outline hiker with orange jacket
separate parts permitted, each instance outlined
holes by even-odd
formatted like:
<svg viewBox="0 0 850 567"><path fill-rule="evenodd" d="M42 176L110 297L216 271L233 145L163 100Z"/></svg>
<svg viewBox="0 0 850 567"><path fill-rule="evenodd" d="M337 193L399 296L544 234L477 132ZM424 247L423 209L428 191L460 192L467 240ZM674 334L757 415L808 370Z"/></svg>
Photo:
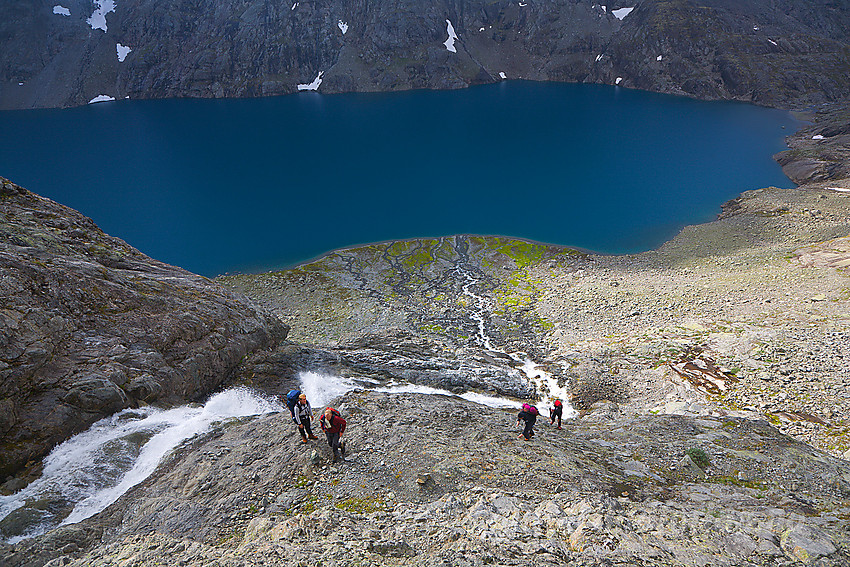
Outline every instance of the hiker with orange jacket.
<svg viewBox="0 0 850 567"><path fill-rule="evenodd" d="M340 439L345 430L347 424L346 420L342 418L339 412L333 408L327 407L324 411L320 419L320 423L321 429L325 432L329 446L331 447L333 454L333 458L332 462L335 463L339 460L344 460L346 450L345 446L345 442Z"/></svg>

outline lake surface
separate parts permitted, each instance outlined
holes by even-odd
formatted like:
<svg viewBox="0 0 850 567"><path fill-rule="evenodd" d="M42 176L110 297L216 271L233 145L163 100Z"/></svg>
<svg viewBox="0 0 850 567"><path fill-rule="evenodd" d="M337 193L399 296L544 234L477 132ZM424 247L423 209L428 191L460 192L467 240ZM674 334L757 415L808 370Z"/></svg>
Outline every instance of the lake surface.
<svg viewBox="0 0 850 567"><path fill-rule="evenodd" d="M456 91L417 91L400 93L323 95L312 92L266 99L118 101L71 109L0 112L0 175L90 216L105 232L122 238L150 256L208 276L235 271L256 271L290 266L340 247L385 240L460 234L505 235L611 253L630 253L656 248L685 225L713 220L723 203L746 190L768 186L793 187L770 156L785 148L783 139L799 126L788 113L737 103L712 103L605 86L510 81Z"/></svg>

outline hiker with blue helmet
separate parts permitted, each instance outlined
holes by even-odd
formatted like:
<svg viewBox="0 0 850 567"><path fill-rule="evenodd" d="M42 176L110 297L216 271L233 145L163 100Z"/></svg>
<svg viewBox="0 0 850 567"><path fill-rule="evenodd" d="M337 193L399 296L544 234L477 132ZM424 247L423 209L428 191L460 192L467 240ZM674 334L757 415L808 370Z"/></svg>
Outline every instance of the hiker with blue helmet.
<svg viewBox="0 0 850 567"><path fill-rule="evenodd" d="M523 422L525 422L523 433L519 435L519 437L529 441L534 434L533 427L536 421L538 413L539 413L536 407L527 403L522 403L522 410L518 413L517 426L518 426Z"/></svg>
<svg viewBox="0 0 850 567"><path fill-rule="evenodd" d="M313 415L312 408L307 400L306 395L302 393L298 397L298 402L294 405L292 413L293 419L298 426L302 439L302 443L308 443L308 439L319 439L313 433L311 427L311 422Z"/></svg>

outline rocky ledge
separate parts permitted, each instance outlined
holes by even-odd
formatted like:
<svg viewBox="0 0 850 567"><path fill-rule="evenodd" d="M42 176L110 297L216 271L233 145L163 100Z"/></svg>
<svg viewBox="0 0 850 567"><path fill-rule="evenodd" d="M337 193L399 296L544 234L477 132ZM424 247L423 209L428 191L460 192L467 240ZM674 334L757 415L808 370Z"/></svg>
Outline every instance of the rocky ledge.
<svg viewBox="0 0 850 567"><path fill-rule="evenodd" d="M610 402L599 403L560 430L540 422L532 441L518 440L514 414L449 397L352 392L337 402L349 425L346 435L350 447L344 463L330 464L327 446L320 440L303 446L287 414L233 423L181 449L167 464L100 515L0 550L0 562L10 567L57 566L229 565L420 566L540 565L629 566L844 566L850 562L850 540L846 528L850 513L850 465L782 434L764 421L713 417L629 415Z"/></svg>
<svg viewBox="0 0 850 567"><path fill-rule="evenodd" d="M6 479L4 490L14 490L26 483L25 475L38 472L37 461L59 442L113 412L142 403L175 404L201 399L231 379L245 356L278 345L289 331L277 318L259 310L248 300L206 279L149 258L118 239L104 234L89 218L0 178L0 411L0 478L17 471L21 476ZM31 470L19 471L29 461Z"/></svg>

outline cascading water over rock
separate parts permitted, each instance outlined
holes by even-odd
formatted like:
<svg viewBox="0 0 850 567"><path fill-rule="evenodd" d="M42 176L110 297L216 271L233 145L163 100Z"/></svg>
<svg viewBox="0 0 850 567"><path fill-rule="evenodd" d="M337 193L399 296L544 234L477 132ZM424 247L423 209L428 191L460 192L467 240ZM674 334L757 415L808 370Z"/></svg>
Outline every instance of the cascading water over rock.
<svg viewBox="0 0 850 567"><path fill-rule="evenodd" d="M45 458L42 476L18 493L0 498L0 539L11 543L43 533L59 525L78 522L103 510L134 486L148 477L171 451L189 439L209 431L222 422L230 419L282 411L282 406L241 387L213 395L203 406L184 406L168 410L149 407L123 411L99 421L86 431L75 436L58 446Z"/></svg>

